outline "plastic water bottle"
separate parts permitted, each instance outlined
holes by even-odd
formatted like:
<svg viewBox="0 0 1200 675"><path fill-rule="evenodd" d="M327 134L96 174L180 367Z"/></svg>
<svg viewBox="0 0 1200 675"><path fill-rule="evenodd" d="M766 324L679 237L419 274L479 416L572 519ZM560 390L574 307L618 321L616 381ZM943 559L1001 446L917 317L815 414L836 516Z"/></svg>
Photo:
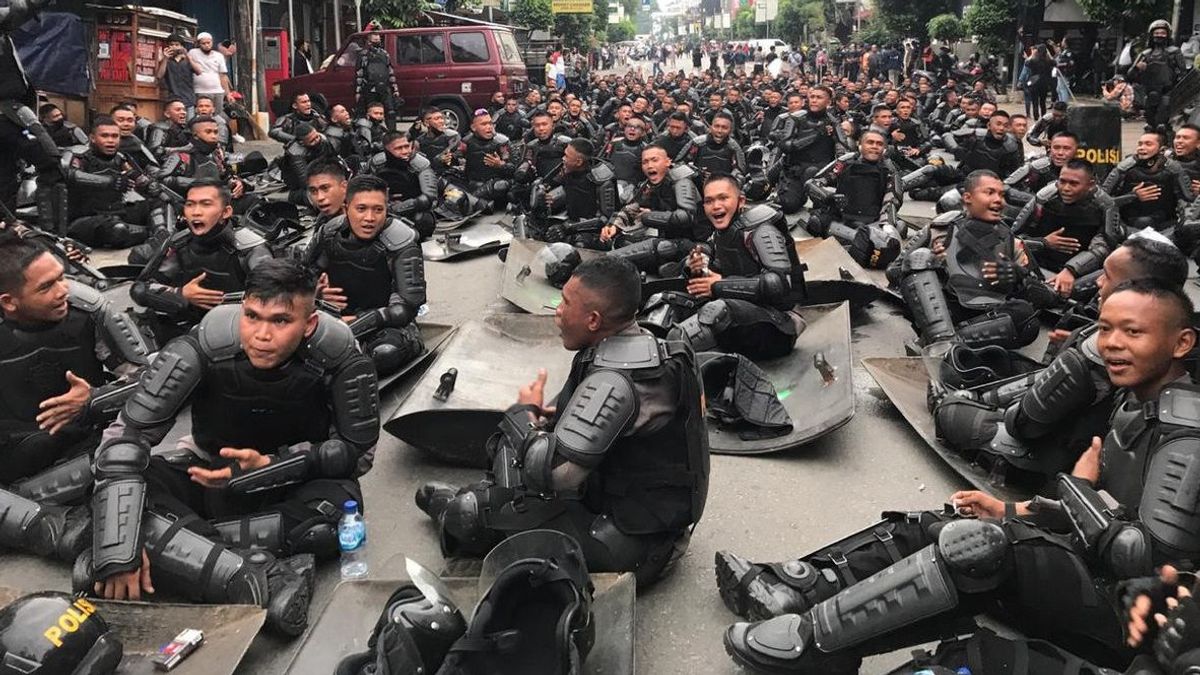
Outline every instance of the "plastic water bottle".
<svg viewBox="0 0 1200 675"><path fill-rule="evenodd" d="M366 528L365 521L359 510L357 500L347 500L344 504L344 514L338 525L338 535L341 552L340 567L341 576L342 580L362 578L368 574L369 569L366 553Z"/></svg>

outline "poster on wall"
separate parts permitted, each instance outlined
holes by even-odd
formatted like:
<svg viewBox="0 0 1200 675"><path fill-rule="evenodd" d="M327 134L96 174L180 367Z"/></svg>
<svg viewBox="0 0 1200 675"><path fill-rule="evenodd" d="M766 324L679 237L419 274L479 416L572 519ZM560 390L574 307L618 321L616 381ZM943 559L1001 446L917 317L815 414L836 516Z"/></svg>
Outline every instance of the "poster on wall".
<svg viewBox="0 0 1200 675"><path fill-rule="evenodd" d="M138 34L137 41L136 76L137 82L145 84L154 84L157 80L155 76L158 55L161 49L160 40L154 37Z"/></svg>
<svg viewBox="0 0 1200 675"><path fill-rule="evenodd" d="M98 65L98 81L117 82L130 82L131 67L133 60L133 49L130 32L126 30L113 29L101 27L97 29L97 40L99 47L100 61Z"/></svg>

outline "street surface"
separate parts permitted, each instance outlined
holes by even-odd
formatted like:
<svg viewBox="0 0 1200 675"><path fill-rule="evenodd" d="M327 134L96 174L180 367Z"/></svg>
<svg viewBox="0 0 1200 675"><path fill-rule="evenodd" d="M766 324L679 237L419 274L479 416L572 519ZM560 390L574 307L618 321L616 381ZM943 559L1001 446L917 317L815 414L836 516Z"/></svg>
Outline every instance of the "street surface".
<svg viewBox="0 0 1200 675"><path fill-rule="evenodd" d="M713 456L707 510L676 573L638 599L636 660L638 673L691 675L740 672L723 650L722 630L736 618L725 610L716 592L712 561L715 551L727 548L763 562L784 559L810 551L876 522L882 510L938 509L953 491L969 487L920 440L857 361L864 356L903 356L903 343L914 336L908 323L894 306L878 303L853 315L854 369L837 377L853 377L857 412L848 424L812 444L790 452L759 456ZM433 524L414 506L413 493L429 479L463 483L478 479L478 471L441 467L393 437L381 435L374 468L363 480L372 578L403 578L403 557L411 557L438 571L442 560ZM503 264L493 255L443 263L426 263L430 309L423 322L457 323L480 317L490 309L508 305L498 295ZM69 589L69 566L20 555L0 555L0 584L24 590ZM237 673L271 675L286 673L301 640L288 642L260 634ZM309 622L313 624L339 579L336 563L321 566ZM862 672L880 674L907 660L909 651L869 659ZM1124 151L1133 150L1140 125L1124 124ZM904 213L932 216L931 204L908 205ZM381 418L386 421L399 402L384 398ZM278 145L254 143L252 147L277 151ZM530 364L529 379L536 375L536 364ZM293 673L309 673L299 663ZM117 263L125 256L104 257ZM1004 106L1015 112L1019 105Z"/></svg>

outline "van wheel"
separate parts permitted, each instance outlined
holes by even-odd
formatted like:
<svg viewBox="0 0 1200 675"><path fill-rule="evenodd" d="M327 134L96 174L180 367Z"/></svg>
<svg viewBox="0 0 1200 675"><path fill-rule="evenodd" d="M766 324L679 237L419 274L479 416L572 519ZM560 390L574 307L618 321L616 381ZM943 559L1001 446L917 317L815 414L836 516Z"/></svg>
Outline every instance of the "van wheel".
<svg viewBox="0 0 1200 675"><path fill-rule="evenodd" d="M459 104L452 102L441 102L436 105L442 113L445 120L445 125L447 130L459 131L460 133L469 126L466 110Z"/></svg>

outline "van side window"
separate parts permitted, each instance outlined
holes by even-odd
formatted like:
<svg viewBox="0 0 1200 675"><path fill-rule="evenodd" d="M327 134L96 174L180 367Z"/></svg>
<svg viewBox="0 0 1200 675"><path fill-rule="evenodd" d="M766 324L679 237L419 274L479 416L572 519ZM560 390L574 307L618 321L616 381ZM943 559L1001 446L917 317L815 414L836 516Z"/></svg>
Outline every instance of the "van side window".
<svg viewBox="0 0 1200 675"><path fill-rule="evenodd" d="M363 44L361 40L354 40L348 44L346 49L337 57L336 66L340 68L345 67L353 68L357 67L357 62L358 56L363 48Z"/></svg>
<svg viewBox="0 0 1200 675"><path fill-rule="evenodd" d="M488 45L482 32L457 32L450 35L451 53L453 61L461 63L482 63L491 61Z"/></svg>
<svg viewBox="0 0 1200 675"><path fill-rule="evenodd" d="M416 35L398 35L396 42L396 65L415 65L445 63L444 36L441 32Z"/></svg>

